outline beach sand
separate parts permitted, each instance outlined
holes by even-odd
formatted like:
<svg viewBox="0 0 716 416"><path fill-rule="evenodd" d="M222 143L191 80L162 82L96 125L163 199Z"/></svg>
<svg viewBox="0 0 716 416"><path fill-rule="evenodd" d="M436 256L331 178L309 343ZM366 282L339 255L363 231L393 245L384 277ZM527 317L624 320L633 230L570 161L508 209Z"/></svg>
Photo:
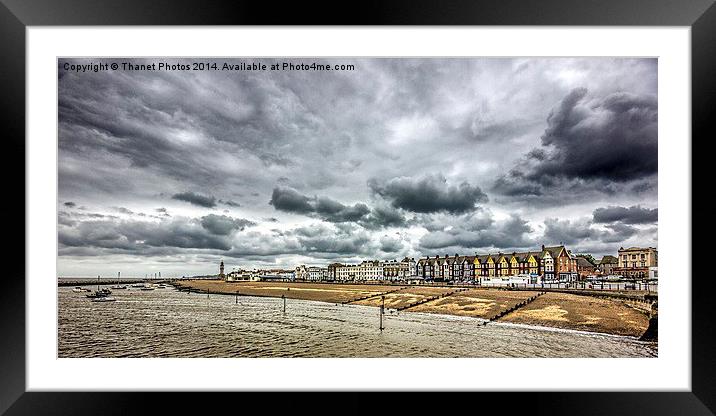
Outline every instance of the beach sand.
<svg viewBox="0 0 716 416"><path fill-rule="evenodd" d="M456 291L456 287L437 287L366 284L340 284L273 282L225 282L217 280L189 280L174 283L186 288L214 293L235 294L254 296L281 297L337 303L347 303L369 306L381 306L381 295L385 295L385 308L397 309L434 296L442 296ZM526 305L498 319L499 322L506 322L632 336L641 336L648 326L649 316L619 301L580 295L548 292ZM465 316L489 319L539 293L535 291L515 291L495 289L477 288L459 292L409 308L405 312L421 312Z"/></svg>
<svg viewBox="0 0 716 416"><path fill-rule="evenodd" d="M430 297L447 294L455 290L451 288L411 287L406 287L394 293L385 294L385 307L388 309L395 309L403 307ZM368 306L381 306L381 297L377 296L372 298L355 302L353 303Z"/></svg>
<svg viewBox="0 0 716 416"><path fill-rule="evenodd" d="M546 293L524 307L502 317L499 321L589 331L621 335L636 336L642 335L649 325L649 320L647 315L617 301L586 296L558 293Z"/></svg>
<svg viewBox="0 0 716 416"><path fill-rule="evenodd" d="M472 289L467 291L457 293L448 297L443 298L428 302L410 309L410 311L418 312L437 313L475 317L487 319L491 318L500 312L509 308L537 294L537 292L525 291L509 291L493 289Z"/></svg>

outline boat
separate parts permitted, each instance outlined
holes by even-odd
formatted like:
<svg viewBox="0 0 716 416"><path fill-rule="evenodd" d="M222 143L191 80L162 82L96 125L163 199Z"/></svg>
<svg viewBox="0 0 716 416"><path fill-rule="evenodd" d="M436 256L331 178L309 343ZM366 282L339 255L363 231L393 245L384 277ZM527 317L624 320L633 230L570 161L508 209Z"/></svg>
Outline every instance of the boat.
<svg viewBox="0 0 716 416"><path fill-rule="evenodd" d="M156 288L151 285L145 285L141 287L141 290L145 291L149 291L156 290L154 289Z"/></svg>
<svg viewBox="0 0 716 416"><path fill-rule="evenodd" d="M93 300L95 299L108 297L112 293L110 289L104 288L100 288L99 282L100 276L98 276L98 281L97 290L93 293L91 293L85 296Z"/></svg>
<svg viewBox="0 0 716 416"><path fill-rule="evenodd" d="M97 298L104 297L108 297L112 292L108 289L104 289L98 290L93 293L87 295L85 296L92 299Z"/></svg>
<svg viewBox="0 0 716 416"><path fill-rule="evenodd" d="M145 285L141 283L139 283L131 285L131 287L136 288L141 288L145 286Z"/></svg>
<svg viewBox="0 0 716 416"><path fill-rule="evenodd" d="M121 290L129 288L125 285L114 285L116 286L112 286L111 289L114 289Z"/></svg>
<svg viewBox="0 0 716 416"><path fill-rule="evenodd" d="M87 292L85 291L87 290L82 288L78 286L72 289L72 291L76 293L78 293Z"/></svg>
<svg viewBox="0 0 716 416"><path fill-rule="evenodd" d="M116 301L116 299L110 296L99 296L101 297L96 297L91 299L92 302L109 302Z"/></svg>

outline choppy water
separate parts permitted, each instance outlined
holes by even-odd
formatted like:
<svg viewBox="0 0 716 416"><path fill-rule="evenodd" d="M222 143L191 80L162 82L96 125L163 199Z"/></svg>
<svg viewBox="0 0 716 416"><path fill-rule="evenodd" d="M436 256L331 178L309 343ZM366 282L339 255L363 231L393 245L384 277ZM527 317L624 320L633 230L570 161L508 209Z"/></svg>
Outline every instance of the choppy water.
<svg viewBox="0 0 716 416"><path fill-rule="evenodd" d="M59 287L58 292L59 308L58 339L58 357L65 357L652 357L657 355L656 344L641 342L633 338L494 323L483 326L480 319L408 312L387 312L384 318L384 332L379 330L379 308L355 305L339 305L313 301L287 300L286 314L282 312L282 299L239 296L237 305L234 296L197 294L177 291L172 288L142 291L136 288L112 291L117 302L100 303L90 302L83 293L74 293L70 287Z"/></svg>

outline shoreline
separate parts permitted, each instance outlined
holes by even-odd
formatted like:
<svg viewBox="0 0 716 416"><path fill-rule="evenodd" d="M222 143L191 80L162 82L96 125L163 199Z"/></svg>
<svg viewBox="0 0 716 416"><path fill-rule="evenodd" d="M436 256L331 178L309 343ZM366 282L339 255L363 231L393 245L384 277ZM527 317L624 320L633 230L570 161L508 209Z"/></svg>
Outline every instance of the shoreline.
<svg viewBox="0 0 716 416"><path fill-rule="evenodd" d="M480 287L472 288L385 285L377 284L343 284L276 282L227 282L216 280L190 280L170 283L178 290L199 293L279 298L309 300L339 304L350 304L379 307L384 296L386 309L404 312L416 312L457 316L475 319L481 325L494 323L542 328L549 330L564 330L590 334L624 336L639 339L649 328L649 317L647 313L623 301L586 294L576 294L559 292L519 291Z"/></svg>

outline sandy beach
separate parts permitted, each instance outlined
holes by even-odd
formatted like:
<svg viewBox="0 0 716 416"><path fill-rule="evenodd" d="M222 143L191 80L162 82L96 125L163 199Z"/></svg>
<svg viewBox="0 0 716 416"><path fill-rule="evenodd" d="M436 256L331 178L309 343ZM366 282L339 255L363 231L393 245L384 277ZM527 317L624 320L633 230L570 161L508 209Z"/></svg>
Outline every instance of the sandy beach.
<svg viewBox="0 0 716 416"><path fill-rule="evenodd" d="M190 280L174 283L182 288L215 293L251 296L282 297L336 303L346 303L370 306L381 306L381 295L385 296L385 306L389 309L409 308L404 311L455 315L489 319L539 294L537 291L514 291L497 289L477 288L459 291L453 287L400 286L371 284L337 284L270 282L225 282L217 280ZM533 301L497 319L497 321L639 337L648 328L649 316L620 301L573 294L548 292L538 297ZM411 307L410 306L430 298L434 299Z"/></svg>
<svg viewBox="0 0 716 416"><path fill-rule="evenodd" d="M631 336L639 336L644 333L649 323L647 315L618 301L585 296L557 293L546 293L538 298L533 302L503 317L500 321L588 331Z"/></svg>

